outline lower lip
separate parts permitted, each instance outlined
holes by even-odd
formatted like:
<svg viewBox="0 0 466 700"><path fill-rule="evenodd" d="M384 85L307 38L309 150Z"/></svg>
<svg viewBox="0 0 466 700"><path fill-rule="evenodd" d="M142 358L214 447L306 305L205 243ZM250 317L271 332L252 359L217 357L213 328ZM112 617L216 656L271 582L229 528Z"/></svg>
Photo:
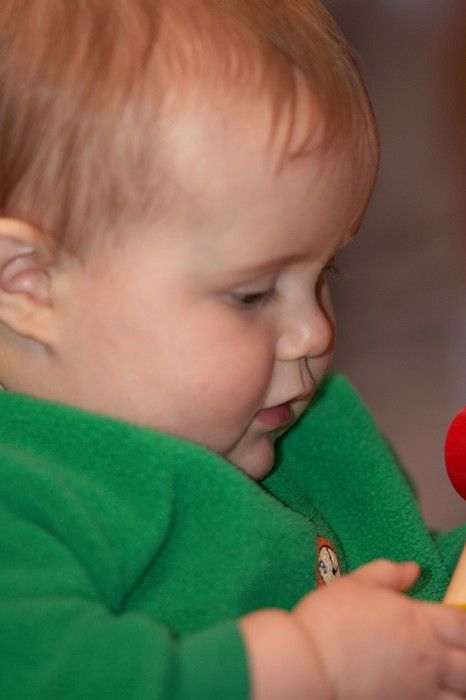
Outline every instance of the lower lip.
<svg viewBox="0 0 466 700"><path fill-rule="evenodd" d="M259 411L256 415L256 419L265 426L271 429L275 429L289 422L292 417L292 412L290 407L287 403Z"/></svg>

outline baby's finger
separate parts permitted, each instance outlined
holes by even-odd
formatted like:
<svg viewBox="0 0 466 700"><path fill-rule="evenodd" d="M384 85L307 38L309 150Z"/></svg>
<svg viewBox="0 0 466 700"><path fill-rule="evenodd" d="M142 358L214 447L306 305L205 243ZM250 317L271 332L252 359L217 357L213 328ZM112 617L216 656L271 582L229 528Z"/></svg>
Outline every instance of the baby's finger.
<svg viewBox="0 0 466 700"><path fill-rule="evenodd" d="M466 697L466 653L461 650L454 649L454 650L449 651L445 658L444 668L442 670L442 685L450 691L458 692L462 698Z"/></svg>
<svg viewBox="0 0 466 700"><path fill-rule="evenodd" d="M387 560L382 559L371 562L354 571L351 575L353 579L357 578L367 583L382 586L397 591L402 591L406 590L412 586L419 576L420 571L419 565L414 562L407 562L399 563Z"/></svg>
<svg viewBox="0 0 466 700"><path fill-rule="evenodd" d="M429 614L431 618L438 637L441 641L449 645L462 649L466 649L466 615L463 611L437 604L432 604L427 606Z"/></svg>

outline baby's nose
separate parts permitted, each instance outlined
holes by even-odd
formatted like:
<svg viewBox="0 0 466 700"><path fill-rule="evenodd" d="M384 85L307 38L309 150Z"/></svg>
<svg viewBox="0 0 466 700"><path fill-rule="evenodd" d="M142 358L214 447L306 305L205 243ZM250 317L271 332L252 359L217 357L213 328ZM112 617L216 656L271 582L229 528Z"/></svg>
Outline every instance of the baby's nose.
<svg viewBox="0 0 466 700"><path fill-rule="evenodd" d="M295 308L289 312L283 322L281 331L277 342L276 355L278 360L293 360L305 357L319 357L330 354L333 349L335 333L335 325L330 313L316 301L304 305L300 308Z"/></svg>

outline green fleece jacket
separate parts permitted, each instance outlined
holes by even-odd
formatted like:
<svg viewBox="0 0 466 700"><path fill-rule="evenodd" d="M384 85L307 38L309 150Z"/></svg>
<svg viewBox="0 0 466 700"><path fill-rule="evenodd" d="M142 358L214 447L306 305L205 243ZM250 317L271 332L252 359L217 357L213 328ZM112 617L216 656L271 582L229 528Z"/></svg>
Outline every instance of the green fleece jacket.
<svg viewBox="0 0 466 700"><path fill-rule="evenodd" d="M377 557L418 560L424 572L413 594L426 599L440 600L466 537L466 526L447 534L431 536L421 518L407 480L357 395L342 377L332 377L325 383L307 414L281 441L276 470L261 484L257 484L219 457L186 441L108 418L6 392L0 395L0 698L7 700L219 700L241 700L249 697L247 659L235 620L254 609L273 606L288 609L321 582Z"/></svg>

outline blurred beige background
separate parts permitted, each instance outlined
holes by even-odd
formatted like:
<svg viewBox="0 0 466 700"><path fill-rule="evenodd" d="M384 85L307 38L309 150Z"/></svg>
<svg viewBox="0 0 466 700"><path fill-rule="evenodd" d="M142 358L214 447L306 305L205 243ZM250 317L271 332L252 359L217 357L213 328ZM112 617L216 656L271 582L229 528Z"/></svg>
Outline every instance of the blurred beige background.
<svg viewBox="0 0 466 700"><path fill-rule="evenodd" d="M334 368L347 374L358 387L416 483L423 511L431 527L447 528L466 521L466 504L451 487L443 465L444 436L452 418L466 402L466 176L465 164L466 142L466 2L462 0L326 0L326 6L341 25L360 62L379 121L382 144L382 165L376 193L358 239L338 260L347 277L334 283L334 297L340 327Z"/></svg>

